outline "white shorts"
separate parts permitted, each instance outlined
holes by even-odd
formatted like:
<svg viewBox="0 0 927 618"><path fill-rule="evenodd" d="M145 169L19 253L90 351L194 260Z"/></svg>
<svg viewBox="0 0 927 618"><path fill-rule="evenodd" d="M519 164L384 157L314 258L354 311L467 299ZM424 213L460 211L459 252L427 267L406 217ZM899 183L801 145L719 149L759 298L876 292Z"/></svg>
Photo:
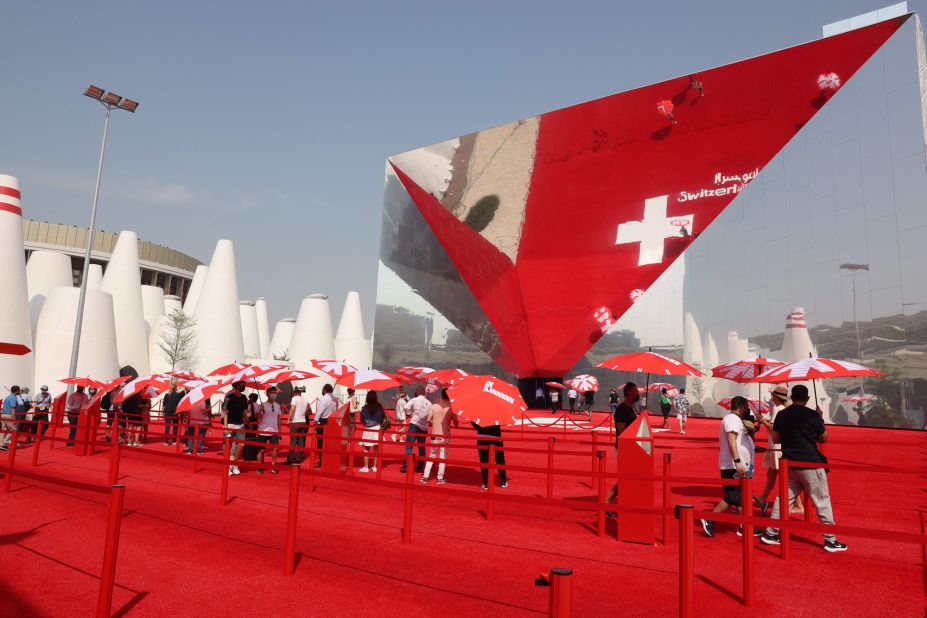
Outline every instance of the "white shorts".
<svg viewBox="0 0 927 618"><path fill-rule="evenodd" d="M379 429L373 428L375 429L365 429L362 434L360 443L359 444L363 447L373 447L378 445L378 441L380 433Z"/></svg>

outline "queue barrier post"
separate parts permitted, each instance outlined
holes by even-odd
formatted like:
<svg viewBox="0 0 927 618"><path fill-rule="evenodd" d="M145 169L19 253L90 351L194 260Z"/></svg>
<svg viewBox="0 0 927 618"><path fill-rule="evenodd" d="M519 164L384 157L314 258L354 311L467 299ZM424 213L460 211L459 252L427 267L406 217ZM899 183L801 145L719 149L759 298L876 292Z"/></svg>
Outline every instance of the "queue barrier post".
<svg viewBox="0 0 927 618"><path fill-rule="evenodd" d="M691 618L693 614L694 564L694 511L692 505L675 505L675 516L679 523L678 527L679 540L678 544L679 548L678 554L679 558L678 573L679 573L678 592L679 614L680 618Z"/></svg>
<svg viewBox="0 0 927 618"><path fill-rule="evenodd" d="M671 473L671 453L663 453L662 486L662 506L664 510L662 542L666 545L670 536L671 518L668 510L671 505L672 500L671 493L672 486L670 481Z"/></svg>
<svg viewBox="0 0 927 618"><path fill-rule="evenodd" d="M99 426L99 414L90 414L88 426L88 442L87 447L89 456L92 456L96 454L96 448L97 434Z"/></svg>
<svg viewBox="0 0 927 618"><path fill-rule="evenodd" d="M490 444L489 449L487 497L487 504L486 517L487 521L493 521L494 517L494 492L496 472L496 466L495 462L496 452L496 444Z"/></svg>
<svg viewBox="0 0 927 618"><path fill-rule="evenodd" d="M97 618L109 618L111 611L115 574L124 498L124 485L113 485L110 493L107 528L104 548L104 552L97 609Z"/></svg>
<svg viewBox="0 0 927 618"><path fill-rule="evenodd" d="M43 425L39 422L34 425L34 430L33 451L31 465L34 467L38 465L40 446L44 436L41 430Z"/></svg>
<svg viewBox="0 0 927 618"><path fill-rule="evenodd" d="M300 472L301 468L300 464L294 463L290 465L290 475L289 498L287 522L285 556L284 573L288 576L292 576L295 570L295 543L297 527L298 507Z"/></svg>
<svg viewBox="0 0 927 618"><path fill-rule="evenodd" d="M377 441L376 452L374 460L376 473L375 477L378 482L382 479L382 474L383 462L381 456L383 449L383 431L382 429L377 432Z"/></svg>
<svg viewBox="0 0 927 618"><path fill-rule="evenodd" d="M570 618L572 614L572 570L561 568L551 568L549 579L550 583L550 592L549 615L553 618Z"/></svg>
<svg viewBox="0 0 927 618"><path fill-rule="evenodd" d="M316 449L315 445L316 434L312 433L312 438L308 438L307 441L308 456L305 456L305 450L304 453L304 460L307 464L308 486L308 493L315 493L315 478L314 471L316 467L315 461L315 453ZM321 461L319 461L319 466L321 465Z"/></svg>
<svg viewBox="0 0 927 618"><path fill-rule="evenodd" d="M606 517L603 505L606 497L606 451L602 450L596 451L597 461L597 468L598 478L597 480L598 500L600 507L597 514L598 523L597 528L598 537L604 537L606 533Z"/></svg>
<svg viewBox="0 0 927 618"><path fill-rule="evenodd" d="M117 442L112 445L108 476L109 484L114 485L118 482L119 470L121 458L122 445Z"/></svg>
<svg viewBox="0 0 927 618"><path fill-rule="evenodd" d="M19 438L19 434L18 429L11 432L11 440L9 444L9 449L7 457L7 463L8 469L5 475L3 485L3 493L8 493L10 492L17 449Z"/></svg>
<svg viewBox="0 0 927 618"><path fill-rule="evenodd" d="M223 441L223 459L227 464L227 470L220 474L221 479L220 488L220 506L226 506L228 501L228 494L229 474L231 470L231 464L227 463L230 461L231 453L231 438L228 436L224 436Z"/></svg>
<svg viewBox="0 0 927 618"><path fill-rule="evenodd" d="M790 516L790 511L791 505L789 499L789 464L788 460L784 458L780 458L779 463L779 474L778 478L779 488L779 517L784 520L788 520ZM784 560L788 559L790 555L790 534L788 528L780 528L780 558Z"/></svg>
<svg viewBox="0 0 927 618"><path fill-rule="evenodd" d="M597 431L592 431L591 440L592 440L591 449L591 483L594 488L595 485L598 466L598 460L597 451L598 453L597 435Z"/></svg>
<svg viewBox="0 0 927 618"><path fill-rule="evenodd" d="M181 436L186 435L186 422L182 419L178 419L177 426L177 430L175 444L175 453L180 454L182 449L181 440Z"/></svg>
<svg viewBox="0 0 927 618"><path fill-rule="evenodd" d="M349 422L347 434L348 434L348 458L347 473L350 477L355 475L356 447L356 429L355 424Z"/></svg>
<svg viewBox="0 0 927 618"><path fill-rule="evenodd" d="M413 494L413 481L415 469L412 452L406 455L406 479L404 513L404 520L402 534L402 540L403 544L411 544L412 540L412 532L411 528L412 524Z"/></svg>
<svg viewBox="0 0 927 618"><path fill-rule="evenodd" d="M548 450L547 473L547 492L546 494L548 499L553 499L553 478L554 456L554 447L556 438L552 436L548 438Z"/></svg>
<svg viewBox="0 0 927 618"><path fill-rule="evenodd" d="M741 499L741 513L745 519L742 525L742 549L743 605L752 608L755 604L755 579L754 574L755 570L754 557L754 525L747 520L753 513L753 478L748 476L740 479Z"/></svg>

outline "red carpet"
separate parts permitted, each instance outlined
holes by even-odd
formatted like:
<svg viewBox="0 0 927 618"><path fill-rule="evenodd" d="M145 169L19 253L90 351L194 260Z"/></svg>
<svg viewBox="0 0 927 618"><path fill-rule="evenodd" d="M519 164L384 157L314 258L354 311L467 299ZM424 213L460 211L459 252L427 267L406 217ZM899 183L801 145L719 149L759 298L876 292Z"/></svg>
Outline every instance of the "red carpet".
<svg viewBox="0 0 927 618"><path fill-rule="evenodd" d="M497 489L494 522L485 520L486 494L479 490L477 469L449 466L447 487L472 489L472 497L441 494L432 485L415 492L413 544L402 545L403 491L357 474L358 482L319 478L316 493L308 493L305 479L300 496L296 575L288 579L282 573L289 474L246 474L230 479L230 504L221 508L218 499L221 467L208 464L192 475L190 459L154 457L127 447L120 470L126 496L113 608L116 615L146 616L337 615L542 615L547 612L548 590L535 588L534 577L552 567L573 568L574 615L670 616L676 614L677 544L642 546L614 541L614 521L609 522L610 539L596 537L594 514L543 503L505 502L504 495L541 496L546 492L545 474L514 471L507 490ZM12 493L0 495L0 616L89 616L96 607L108 496L65 484L14 477ZM927 607L924 549L918 545L843 537L850 550L843 554L825 554L816 535L801 533L794 537L790 561L779 560L777 549L756 544L757 612L777 616L923 616ZM830 461L868 466L866 471L835 470L829 475L837 523L922 534L925 530L924 433L831 427ZM732 525L719 524L714 540L695 533L696 614L741 613L741 545ZM657 433L657 450L673 452L674 474L717 476L717 421L692 421L688 435ZM32 448L19 449L16 469L74 482L106 484L109 454L78 458L70 450L45 444L37 467L31 467ZM675 488L673 501L710 509L721 494L717 487L688 485ZM556 478L555 497L594 500L589 475ZM510 453L509 465L544 466L547 454ZM556 467L589 471L590 456L558 456ZM387 466L382 479L401 481L396 463ZM476 462L475 449L463 449L451 456ZM568 440L589 439L585 432L568 431ZM174 452L158 443L142 450ZM570 445L569 449L589 451L589 446ZM659 541L661 526L653 518Z"/></svg>

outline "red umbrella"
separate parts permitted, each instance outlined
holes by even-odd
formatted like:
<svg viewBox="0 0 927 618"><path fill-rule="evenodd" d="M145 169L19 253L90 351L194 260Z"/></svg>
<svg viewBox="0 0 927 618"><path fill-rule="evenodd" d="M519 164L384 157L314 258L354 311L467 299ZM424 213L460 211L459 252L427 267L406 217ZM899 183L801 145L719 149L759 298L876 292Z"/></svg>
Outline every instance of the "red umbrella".
<svg viewBox="0 0 927 618"><path fill-rule="evenodd" d="M768 403L760 401L754 398L746 397L749 405L754 414L765 414L770 412L771 408ZM717 402L719 406L727 410L731 410L731 403L732 397L727 397Z"/></svg>
<svg viewBox="0 0 927 618"><path fill-rule="evenodd" d="M660 354L647 351L619 355L601 362L595 367L602 367L618 371L668 375L702 377L704 374L694 367L676 359Z"/></svg>
<svg viewBox="0 0 927 618"><path fill-rule="evenodd" d="M474 375L461 369L454 369L443 369L434 371L427 376L427 381L443 386L450 386Z"/></svg>
<svg viewBox="0 0 927 618"><path fill-rule="evenodd" d="M265 375L261 376L263 381L276 383L292 381L300 381L319 377L317 374L299 370L281 369L269 375Z"/></svg>
<svg viewBox="0 0 927 618"><path fill-rule="evenodd" d="M667 117L672 118L672 114L674 109L674 104L669 100L662 100L657 103L657 111L661 114Z"/></svg>
<svg viewBox="0 0 927 618"><path fill-rule="evenodd" d="M233 384L240 381L256 381L253 379L276 370L285 369L286 365L278 363L268 363L257 365L248 365L243 369L221 380L223 384Z"/></svg>
<svg viewBox="0 0 927 618"><path fill-rule="evenodd" d="M185 380L191 380L204 381L204 379L196 374L192 371L184 371L176 370L167 372L164 374L172 377Z"/></svg>
<svg viewBox="0 0 927 618"><path fill-rule="evenodd" d="M565 388L564 384L563 384L559 382L552 381L548 381L550 382L545 382L545 385L554 388L562 389Z"/></svg>
<svg viewBox="0 0 927 618"><path fill-rule="evenodd" d="M871 395L855 395L846 397L841 399L840 402L857 403L862 403L869 402L875 400L875 397Z"/></svg>
<svg viewBox="0 0 927 618"><path fill-rule="evenodd" d="M448 392L454 413L481 426L502 425L514 425L520 420L527 407L520 394L518 388L491 375L470 376L470 377L449 388Z"/></svg>
<svg viewBox="0 0 927 618"><path fill-rule="evenodd" d="M358 369L352 365L343 361L331 360L311 360L311 365L315 368L320 370L333 377L339 377L348 373L356 372Z"/></svg>
<svg viewBox="0 0 927 618"><path fill-rule="evenodd" d="M208 373L208 376L219 376L230 375L241 371L250 366L248 363L237 363L237 362L221 366Z"/></svg>
<svg viewBox="0 0 927 618"><path fill-rule="evenodd" d="M120 403L129 397L140 393L147 397L152 397L170 388L170 379L164 376L157 374L149 376L141 376L127 383L123 389L113 397L113 403Z"/></svg>
<svg viewBox="0 0 927 618"><path fill-rule="evenodd" d="M12 343L0 342L0 354L9 355L22 356L31 352L30 348L22 344L16 344Z"/></svg>
<svg viewBox="0 0 927 618"><path fill-rule="evenodd" d="M852 362L810 357L806 359L770 368L751 381L763 383L773 383L796 382L809 380L854 377L880 377L885 375L881 372Z"/></svg>
<svg viewBox="0 0 927 618"><path fill-rule="evenodd" d="M82 386L86 388L95 388L99 390L107 384L87 377L75 377L71 378L60 379L59 381L63 383L78 386Z"/></svg>
<svg viewBox="0 0 927 618"><path fill-rule="evenodd" d="M664 387L667 391L667 394L673 396L677 395L679 392L678 388L675 384L658 382L656 383L651 383L645 390L649 392L653 392L660 393Z"/></svg>
<svg viewBox="0 0 927 618"><path fill-rule="evenodd" d="M104 394L113 390L130 379L131 379L131 376L121 376L108 382L99 388L98 392Z"/></svg>
<svg viewBox="0 0 927 618"><path fill-rule="evenodd" d="M395 373L399 375L410 379L412 382L417 381L424 380L431 374L435 372L434 369L427 367L400 367L395 370Z"/></svg>
<svg viewBox="0 0 927 618"><path fill-rule="evenodd" d="M785 363L773 359L763 358L757 358L749 360L743 360L722 364L712 368L712 376L726 379L740 383L751 382L759 375L770 368L780 366Z"/></svg>
<svg viewBox="0 0 927 618"><path fill-rule="evenodd" d="M182 398L177 407L178 412L190 411L193 407L201 404L224 386L219 380L211 380L209 381L202 381L197 383L189 382L190 391Z"/></svg>
<svg viewBox="0 0 927 618"><path fill-rule="evenodd" d="M398 386L402 383L398 378L398 376L377 370L358 370L358 371L342 375L336 379L336 383L353 389L380 390Z"/></svg>
<svg viewBox="0 0 927 618"><path fill-rule="evenodd" d="M586 374L581 374L566 382L567 384L574 389L581 392L598 391L599 387L599 383L596 377Z"/></svg>

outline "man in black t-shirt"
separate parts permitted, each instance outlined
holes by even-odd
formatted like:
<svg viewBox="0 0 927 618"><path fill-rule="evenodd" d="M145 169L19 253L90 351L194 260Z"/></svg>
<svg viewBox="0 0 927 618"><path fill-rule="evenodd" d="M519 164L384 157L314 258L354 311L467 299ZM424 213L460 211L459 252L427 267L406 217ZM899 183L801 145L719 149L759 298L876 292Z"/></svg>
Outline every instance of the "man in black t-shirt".
<svg viewBox="0 0 927 618"><path fill-rule="evenodd" d="M772 441L781 445L782 459L795 462L795 466L790 465L788 472L788 492L789 508L793 505L803 489L813 502L820 522L827 525L834 525L833 517L826 472L824 468L801 468L801 462L819 464L828 462L816 445L827 441L828 435L823 420L822 409L812 410L806 406L809 396L807 386L797 385L791 389L792 405L779 412L775 419L771 435ZM824 549L830 553L846 551L847 546L839 542L833 534L824 534ZM779 529L768 527L761 540L764 544L779 545ZM772 518L777 519L781 510L778 496L772 508Z"/></svg>
<svg viewBox="0 0 927 618"><path fill-rule="evenodd" d="M221 408L222 422L226 429L227 436L232 440L230 447L230 459L234 462L241 461L244 449L238 441L244 441L248 438L245 430L245 412L249 404L249 399L244 394L245 382L236 382L231 390L224 399ZM239 475L240 471L237 465L233 463L229 465L229 475Z"/></svg>
<svg viewBox="0 0 927 618"><path fill-rule="evenodd" d="M172 383L169 392L163 397L163 409L165 428L164 445L172 445L178 439L179 421L176 410L180 402L186 393L184 389L178 389L176 385Z"/></svg>
<svg viewBox="0 0 927 618"><path fill-rule="evenodd" d="M615 450L617 456L618 442L618 436L632 423L636 420L636 414L632 406L640 400L640 394L637 385L629 381L622 389L623 395L623 400L614 410L614 424L616 433L615 440ZM618 490L617 481L606 497L606 503L610 503L616 498ZM615 513L610 511L606 511L607 517L616 517Z"/></svg>

